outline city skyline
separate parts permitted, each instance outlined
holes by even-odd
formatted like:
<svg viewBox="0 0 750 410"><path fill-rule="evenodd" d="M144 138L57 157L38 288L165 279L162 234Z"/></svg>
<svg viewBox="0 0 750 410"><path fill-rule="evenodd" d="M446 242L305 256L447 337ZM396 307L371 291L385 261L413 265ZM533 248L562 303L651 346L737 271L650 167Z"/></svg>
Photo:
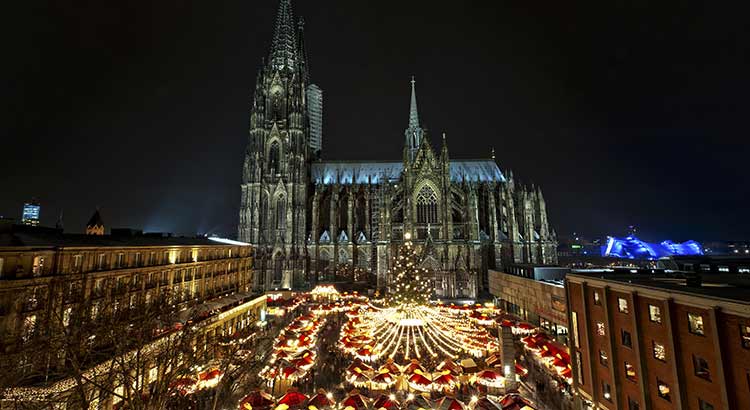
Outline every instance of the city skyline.
<svg viewBox="0 0 750 410"><path fill-rule="evenodd" d="M746 67L733 24L719 24L718 15L684 7L676 10L658 9L640 19L637 9L597 10L621 13L596 21L593 10L571 9L524 10L501 5L453 9L420 3L395 6L338 4L330 9L316 9L308 3L294 3L296 13L308 21L307 47L314 52L309 66L325 93L324 157L328 159L399 158L408 103L408 80L414 74L420 89L420 114L435 146L444 131L454 158L488 158L493 147L500 167L541 186L550 205L550 221L560 235L575 231L588 236L621 233L633 223L647 239L742 239L749 227L739 203L747 194L747 178L737 165L742 157L740 114L748 105L738 97L748 81L739 77ZM3 127L10 137L10 152L34 147L5 161L6 190L0 201L0 215L20 219L21 205L35 196L42 203L41 224L52 226L64 209L66 230L79 232L98 205L107 227L131 227L180 233L235 233L239 194L236 189L246 141L249 103L257 68L266 52L272 27L266 16L272 15L278 2L270 0L258 4L226 5L221 8L193 5L175 9L115 10L93 5L83 9L77 19L50 9L38 14L30 37L15 44L20 57L10 68L12 105L3 111ZM40 11L21 13L20 23ZM462 30L446 30L453 23Z"/></svg>

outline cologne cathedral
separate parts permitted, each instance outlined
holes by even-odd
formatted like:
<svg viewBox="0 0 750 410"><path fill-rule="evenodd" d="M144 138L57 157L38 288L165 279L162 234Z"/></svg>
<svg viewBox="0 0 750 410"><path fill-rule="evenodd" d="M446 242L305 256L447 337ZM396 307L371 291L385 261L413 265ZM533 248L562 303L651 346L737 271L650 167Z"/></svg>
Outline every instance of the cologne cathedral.
<svg viewBox="0 0 750 410"><path fill-rule="evenodd" d="M370 274L380 289L388 286L392 257L406 236L410 235L421 257L421 264L432 273L435 296L445 298L474 298L486 289L487 269L503 269L512 264L552 264L557 262L555 232L549 227L545 201L539 188L523 186L498 168L494 153L487 159L451 159L446 135L437 139L441 149L436 150L419 120L415 82L412 77L410 109L404 136L403 157L393 161L323 161L322 91L310 78L303 35L304 23L294 19L290 0L281 0L269 54L259 71L251 106L249 136L243 169L238 237L256 247L256 287L262 289L306 287L326 278L326 273L343 266L355 267Z"/></svg>

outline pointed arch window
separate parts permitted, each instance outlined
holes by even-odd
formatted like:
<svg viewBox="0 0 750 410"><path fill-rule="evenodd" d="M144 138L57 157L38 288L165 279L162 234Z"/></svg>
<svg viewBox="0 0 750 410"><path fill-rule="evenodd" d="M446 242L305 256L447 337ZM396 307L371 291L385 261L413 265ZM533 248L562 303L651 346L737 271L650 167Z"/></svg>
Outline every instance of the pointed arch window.
<svg viewBox="0 0 750 410"><path fill-rule="evenodd" d="M416 199L417 217L417 223L423 224L432 223L437 223L438 219L437 204L437 196L433 190L429 186L424 186L419 192Z"/></svg>
<svg viewBox="0 0 750 410"><path fill-rule="evenodd" d="M274 141L271 145L268 156L268 169L270 174L274 175L280 173L280 149L278 141Z"/></svg>
<svg viewBox="0 0 750 410"><path fill-rule="evenodd" d="M285 229L286 225L286 200L284 196L280 196L277 200L276 205L276 228L280 230Z"/></svg>

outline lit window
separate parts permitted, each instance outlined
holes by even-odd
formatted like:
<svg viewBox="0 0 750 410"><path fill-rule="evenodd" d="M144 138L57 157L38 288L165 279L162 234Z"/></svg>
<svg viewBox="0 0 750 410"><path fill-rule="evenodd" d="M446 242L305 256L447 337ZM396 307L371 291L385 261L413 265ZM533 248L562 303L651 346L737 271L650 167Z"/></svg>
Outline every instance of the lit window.
<svg viewBox="0 0 750 410"><path fill-rule="evenodd" d="M666 350L664 345L656 342L657 341L653 341L653 354L655 359L662 361L666 361Z"/></svg>
<svg viewBox="0 0 750 410"><path fill-rule="evenodd" d="M745 324L741 324L740 327L740 331L742 347L746 349L750 349L750 325Z"/></svg>
<svg viewBox="0 0 750 410"><path fill-rule="evenodd" d="M626 378L630 381L635 382L637 382L637 377L635 367L631 364L627 362L624 362L624 366Z"/></svg>
<svg viewBox="0 0 750 410"><path fill-rule="evenodd" d="M583 357L580 351L576 351L576 371L578 378L578 384L580 385L584 385L583 368Z"/></svg>
<svg viewBox="0 0 750 410"><path fill-rule="evenodd" d="M662 322L661 313L660 307L653 305L648 304L649 314L649 320L652 322L661 324L660 323Z"/></svg>
<svg viewBox="0 0 750 410"><path fill-rule="evenodd" d="M69 307L65 309L63 315L63 326L66 327L69 325L72 312L72 308L70 307Z"/></svg>
<svg viewBox="0 0 750 410"><path fill-rule="evenodd" d="M594 291L593 296L595 306L596 305L601 305L601 303L600 296L598 291Z"/></svg>
<svg viewBox="0 0 750 410"><path fill-rule="evenodd" d="M624 313L628 313L629 311L628 302L626 299L622 298L618 298L618 308L619 312Z"/></svg>
<svg viewBox="0 0 750 410"><path fill-rule="evenodd" d="M36 325L37 315L30 315L24 318L23 327L23 340L26 341L30 340L33 336L36 329Z"/></svg>
<svg viewBox="0 0 750 410"><path fill-rule="evenodd" d="M738 267L738 272L741 273L750 273L750 268L746 267Z"/></svg>
<svg viewBox="0 0 750 410"><path fill-rule="evenodd" d="M689 331L694 334L699 335L705 335L703 319L701 315L690 313L688 313L688 319Z"/></svg>
<svg viewBox="0 0 750 410"><path fill-rule="evenodd" d="M630 347L632 348L632 340L631 335L628 331L622 330L621 333L621 339L623 346Z"/></svg>
<svg viewBox="0 0 750 410"><path fill-rule="evenodd" d="M611 402L612 400L611 390L611 386L607 383L606 382L602 382L602 391L604 399L605 399Z"/></svg>
<svg viewBox="0 0 750 410"><path fill-rule="evenodd" d="M605 336L605 327L604 323L600 322L597 322L596 325L597 330L597 334L600 336Z"/></svg>
<svg viewBox="0 0 750 410"><path fill-rule="evenodd" d="M39 275L43 273L45 258L41 256L35 256L33 260L32 273L35 275Z"/></svg>
<svg viewBox="0 0 750 410"><path fill-rule="evenodd" d="M97 269L99 270L104 269L105 259L105 254L99 254L97 260Z"/></svg>
<svg viewBox="0 0 750 410"><path fill-rule="evenodd" d="M600 350L599 353L600 364L606 367L608 366L608 356L605 350Z"/></svg>
<svg viewBox="0 0 750 410"><path fill-rule="evenodd" d="M657 378L657 393L659 397L668 401L671 401L671 390L669 386L669 385L662 381Z"/></svg>
<svg viewBox="0 0 750 410"><path fill-rule="evenodd" d="M699 410L714 410L714 406L711 404L701 399L699 399Z"/></svg>
<svg viewBox="0 0 750 410"><path fill-rule="evenodd" d="M116 268L124 267L124 259L125 255L123 253L119 253L117 254L116 263Z"/></svg>
<svg viewBox="0 0 750 410"><path fill-rule="evenodd" d="M572 327L571 329L575 348L579 348L580 346L580 342L578 330L577 312L571 312Z"/></svg>
<svg viewBox="0 0 750 410"><path fill-rule="evenodd" d="M711 380L710 376L710 372L708 364L706 360L700 357L693 355L694 372L696 376L710 381Z"/></svg>
<svg viewBox="0 0 750 410"><path fill-rule="evenodd" d="M75 255L73 256L72 265L72 269L74 273L80 271L82 264L82 255Z"/></svg>
<svg viewBox="0 0 750 410"><path fill-rule="evenodd" d="M729 267L725 266L719 266L718 269L719 272L723 272L726 273L730 271Z"/></svg>

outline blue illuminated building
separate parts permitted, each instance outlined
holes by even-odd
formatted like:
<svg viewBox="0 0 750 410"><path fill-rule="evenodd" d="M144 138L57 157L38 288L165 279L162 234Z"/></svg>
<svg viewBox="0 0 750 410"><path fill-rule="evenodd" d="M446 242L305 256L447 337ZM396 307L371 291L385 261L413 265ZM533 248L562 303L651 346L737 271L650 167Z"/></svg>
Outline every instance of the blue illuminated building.
<svg viewBox="0 0 750 410"><path fill-rule="evenodd" d="M40 212L40 206L38 202L32 201L32 202L24 204L22 214L22 223L25 225L36 226L39 224Z"/></svg>
<svg viewBox="0 0 750 410"><path fill-rule="evenodd" d="M678 255L686 256L699 255L703 255L701 244L692 240L681 243L677 243L667 240L660 243L648 243L641 240L634 236L629 236L625 238L608 237L606 244L601 247L601 255L604 257L610 257L628 259L656 259Z"/></svg>

